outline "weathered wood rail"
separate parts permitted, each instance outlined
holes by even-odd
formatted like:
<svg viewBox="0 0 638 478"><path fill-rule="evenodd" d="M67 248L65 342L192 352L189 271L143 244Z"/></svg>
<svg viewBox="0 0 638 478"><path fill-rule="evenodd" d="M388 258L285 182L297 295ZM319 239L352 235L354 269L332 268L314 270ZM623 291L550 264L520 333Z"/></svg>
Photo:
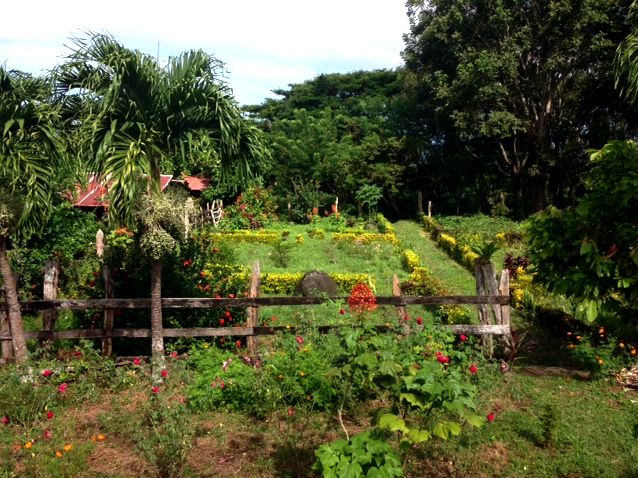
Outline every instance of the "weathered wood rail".
<svg viewBox="0 0 638 478"><path fill-rule="evenodd" d="M228 308L232 307L255 308L266 306L308 306L317 305L330 301L345 302L349 297L314 297L287 296L281 297L229 298L162 298L163 309L183 309ZM61 310L81 310L94 309L99 310L150 309L150 299L135 299L42 300L21 302L22 311ZM509 296L382 296L376 297L377 304L399 307L414 305L425 305L494 304L504 306L509 306ZM242 327L188 328L163 328L163 337L206 337L271 335L291 328L284 326L269 327L248 326ZM150 329L108 329L87 329L26 332L26 339L54 339L124 337L137 338L150 338ZM445 327L458 334L486 334L503 335L509 333L509 324L495 325L449 325ZM0 340L11 340L11 333L0 333ZM6 308L6 303L0 301L0 310Z"/></svg>
<svg viewBox="0 0 638 478"><path fill-rule="evenodd" d="M153 332L163 337L208 337L247 336L247 345L252 355L257 353L257 335L271 335L284 330L296 330L293 326L259 326L259 308L267 306L311 306L333 301L343 303L348 301L348 296L329 297L311 296L259 297L260 277L259 264L255 263L247 297L231 298L162 298L162 309L244 308L246 312L246 325L241 327L162 328ZM403 321L408 306L425 305L475 305L484 310L481 319L481 325L442 325L455 334L481 335L489 339L488 353L491 354L491 335L502 335L506 346L511 336L510 317L509 277L505 269L501 274L501 283L494 295L456 296L403 296L397 276L393 277L393 296L376 296L376 304L383 306L394 306L405 331L409 332L412 327L418 330L420 326L409 325ZM151 298L122 299L118 298L80 300L76 299L24 301L20 303L22 312L47 311L54 315L61 310L104 310L104 325L100 328L65 330L54 330L53 321L45 322L45 330L25 332L26 339L37 339L41 342L62 339L102 339L102 349L104 356L112 353L112 338L151 338L152 329L132 329L114 328L113 311L132 309L151 309ZM0 329L0 345L4 358L8 357L7 343L13 337L7 327ZM495 323L491 323L485 308L488 304L494 312ZM8 322L1 317L7 309L6 302L0 302L0 322ZM326 331L340 326L319 326L320 330ZM486 289L476 287L479 293Z"/></svg>

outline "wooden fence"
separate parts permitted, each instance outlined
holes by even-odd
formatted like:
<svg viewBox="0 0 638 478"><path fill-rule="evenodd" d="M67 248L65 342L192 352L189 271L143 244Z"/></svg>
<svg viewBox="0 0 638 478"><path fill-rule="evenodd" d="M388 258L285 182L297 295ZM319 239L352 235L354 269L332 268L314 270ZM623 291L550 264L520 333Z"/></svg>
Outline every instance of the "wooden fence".
<svg viewBox="0 0 638 478"><path fill-rule="evenodd" d="M163 328L160 332L163 337L207 337L246 336L249 350L254 355L257 350L257 336L275 334L280 331L295 329L288 326L259 326L259 308L266 306L305 306L316 305L331 301L345 302L349 297L323 297L305 296L259 297L260 271L256 262L250 282L248 297L238 298L162 298L162 309L199 309L240 307L246 309L247 319L246 326L234 327ZM102 299L74 300L76 299L24 301L20 303L23 312L71 310L104 310L104 327L96 329L54 330L54 320L45 321L45 330L26 332L26 339L38 339L42 342L59 339L102 339L104 354L110 355L112 339L121 337L134 338L151 338L151 329L113 328L113 311L125 309L150 309L151 299L123 299L108 298ZM407 312L405 307L419 305L476 305L479 310L491 306L494 319L490 319L490 314L480 313L481 325L460 324L443 326L456 334L470 334L488 336L503 335L506 343L511 336L509 282L507 270L502 273L497 295L457 296L403 296L396 274L393 279L393 296L376 296L377 305L394 306L401 321ZM8 358L12 335L6 326L0 332L0 343L3 357ZM1 315L6 314L6 303L0 301L0 322L8 322ZM319 326L325 331L332 326ZM491 338L488 345L491 349Z"/></svg>

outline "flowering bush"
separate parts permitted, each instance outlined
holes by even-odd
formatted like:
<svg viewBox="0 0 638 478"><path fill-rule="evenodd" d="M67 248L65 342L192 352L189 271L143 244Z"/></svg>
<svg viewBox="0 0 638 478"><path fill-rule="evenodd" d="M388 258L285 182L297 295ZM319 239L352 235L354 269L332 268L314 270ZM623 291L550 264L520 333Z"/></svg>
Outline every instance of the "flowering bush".
<svg viewBox="0 0 638 478"><path fill-rule="evenodd" d="M361 315L366 312L372 312L377 308L376 299L372 290L369 286L363 283L359 283L354 286L348 299L348 302L350 309L354 314Z"/></svg>
<svg viewBox="0 0 638 478"><path fill-rule="evenodd" d="M420 266L420 259L418 255L414 251L410 249L405 249L402 253L402 261L404 266L408 272L412 272Z"/></svg>

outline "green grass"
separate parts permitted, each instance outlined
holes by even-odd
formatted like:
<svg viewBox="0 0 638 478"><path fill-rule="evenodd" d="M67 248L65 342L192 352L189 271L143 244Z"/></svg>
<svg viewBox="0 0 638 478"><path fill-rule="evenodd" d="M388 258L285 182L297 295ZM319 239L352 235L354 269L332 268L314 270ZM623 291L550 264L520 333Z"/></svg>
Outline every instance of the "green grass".
<svg viewBox="0 0 638 478"><path fill-rule="evenodd" d="M438 248L423 231L422 227L413 221L400 221L394 224L396 233L400 240L408 247L416 252L421 259L422 264L430 270L434 276L441 281L450 293L457 295L476 295L476 287L474 277L469 271L458 264L452 259L448 257L446 253Z"/></svg>
<svg viewBox="0 0 638 478"><path fill-rule="evenodd" d="M469 430L457 443L448 443L429 451L453 461L463 476L538 477L571 476L596 477L638 476L638 470L638 408L633 391L624 391L610 379L583 381L568 377L530 376L517 373L507 377L493 371L481 379L481 400L485 409L495 411L496 419L481 430Z"/></svg>

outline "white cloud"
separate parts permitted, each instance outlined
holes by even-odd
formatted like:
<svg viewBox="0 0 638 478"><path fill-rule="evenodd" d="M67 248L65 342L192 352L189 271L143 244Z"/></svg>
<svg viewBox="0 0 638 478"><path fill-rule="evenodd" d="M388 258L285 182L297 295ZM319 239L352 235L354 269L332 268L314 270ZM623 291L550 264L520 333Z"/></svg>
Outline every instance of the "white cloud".
<svg viewBox="0 0 638 478"><path fill-rule="evenodd" d="M98 2L91 0L66 6L58 2L31 0L3 5L3 27L0 33L0 62L6 61L8 67L39 73L54 66L67 51L64 46L70 44L69 37L87 30L110 33L127 46L155 55L159 44L160 58L175 55L186 49L201 48L225 62L231 72L230 82L240 103L260 103L275 88L284 88L290 83L298 83L322 73L354 71L359 69L392 68L401 65L402 36L409 28L403 1L379 0L325 0L318 2L283 0L204 1L188 0L177 1L117 0Z"/></svg>

